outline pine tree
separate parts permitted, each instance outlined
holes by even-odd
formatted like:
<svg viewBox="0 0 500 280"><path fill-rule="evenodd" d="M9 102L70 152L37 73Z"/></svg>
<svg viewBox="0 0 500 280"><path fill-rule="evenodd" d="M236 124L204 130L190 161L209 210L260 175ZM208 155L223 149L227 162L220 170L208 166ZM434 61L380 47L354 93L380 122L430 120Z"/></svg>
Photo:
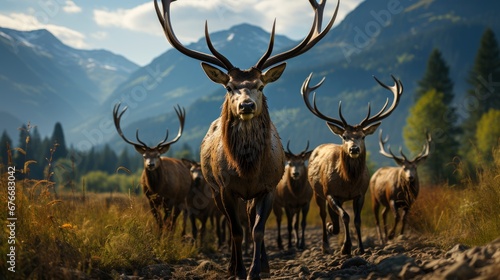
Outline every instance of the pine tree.
<svg viewBox="0 0 500 280"><path fill-rule="evenodd" d="M428 159L419 168L419 173L421 178L431 183L437 183L445 181L455 182L453 166L450 164L457 154L457 149L459 144L455 136L457 129L455 124L457 117L453 110L444 102L444 94L433 89L431 89L418 100L410 110L407 120L407 124L403 129L403 136L406 147L414 154L419 153L426 138L425 133L426 131L430 133L432 137L431 151Z"/></svg>
<svg viewBox="0 0 500 280"><path fill-rule="evenodd" d="M492 109L500 109L500 53L498 44L496 40L494 32L488 28L484 32L480 42L480 46L475 58L473 67L469 74L468 82L472 88L467 91L467 102L469 105L469 111L468 118L463 122L464 140L464 146L462 149L464 155L470 144L475 142L475 138L476 126L482 115Z"/></svg>
<svg viewBox="0 0 500 280"><path fill-rule="evenodd" d="M4 130L1 137L0 138L0 164L2 164L5 166L9 165L8 158L8 150L9 148L12 154L12 152L14 147L12 147L12 140L9 136L6 130Z"/></svg>
<svg viewBox="0 0 500 280"><path fill-rule="evenodd" d="M494 159L493 156L493 151L499 148L500 140L500 126L498 126L498 122L500 119L500 110L490 109L487 113L483 114L477 125L476 132L477 145L478 157L477 163L482 163L488 165L492 163Z"/></svg>
<svg viewBox="0 0 500 280"><path fill-rule="evenodd" d="M55 125L54 130L52 136L50 140L53 146L53 147L50 148L54 148L54 145L57 145L55 152L52 154L52 158L53 162L57 161L58 159L66 157L68 154L67 146L66 145L63 130L61 123L57 122Z"/></svg>
<svg viewBox="0 0 500 280"><path fill-rule="evenodd" d="M454 97L453 90L453 83L449 76L449 68L443 58L441 53L438 49L434 49L431 53L428 60L427 65L426 71L423 78L418 82L418 86L416 92L415 98L415 102L419 100L422 96L428 92L429 90L434 89L438 92L441 92L445 95L443 100L446 105L450 105Z"/></svg>

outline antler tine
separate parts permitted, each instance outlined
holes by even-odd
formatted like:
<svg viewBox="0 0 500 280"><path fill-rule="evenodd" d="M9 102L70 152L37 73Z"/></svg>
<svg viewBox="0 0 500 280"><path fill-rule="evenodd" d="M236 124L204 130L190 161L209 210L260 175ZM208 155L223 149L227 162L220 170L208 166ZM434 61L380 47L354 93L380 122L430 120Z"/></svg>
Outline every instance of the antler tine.
<svg viewBox="0 0 500 280"><path fill-rule="evenodd" d="M208 21L205 21L205 36L207 45L209 49L215 57L225 65L224 67L226 70L230 70L234 68L234 67L228 59L215 49L211 41L211 39L208 30Z"/></svg>
<svg viewBox="0 0 500 280"><path fill-rule="evenodd" d="M427 138L426 137L426 142L423 146L423 148L419 155L414 159L414 161L418 161L424 159L428 157L430 150L430 144L432 140L430 133L427 132L426 134Z"/></svg>
<svg viewBox="0 0 500 280"><path fill-rule="evenodd" d="M388 86L380 81L374 76L373 76L376 81L383 87L389 90L393 93L394 97L393 102L387 111L386 109L389 100L387 98L386 102L380 111L370 118L366 118L362 121L360 125L364 127L376 122L380 121L385 118L389 116L394 110L397 106L399 104L400 98L403 92L403 86L400 80L397 80L392 74L391 77L395 83L394 86Z"/></svg>
<svg viewBox="0 0 500 280"><path fill-rule="evenodd" d="M170 17L170 3L176 0L162 0L163 13L161 12L157 2L157 0L154 0L154 4L157 16L163 28L166 37L170 44L176 49L185 55L195 59L203 61L212 64L216 65L229 71L229 70L233 68L232 64L227 59L214 49L208 37L207 38L207 43L209 48L213 55L211 55L194 50L189 49L182 44L177 38L172 28ZM207 26L205 32L207 35Z"/></svg>
<svg viewBox="0 0 500 280"><path fill-rule="evenodd" d="M337 5L334 13L330 21L322 32L321 29L323 14L326 2L326 0L322 1L318 5L315 0L309 0L315 12L314 20L311 28L308 34L298 45L291 49L282 53L277 54L273 56L268 59L263 60L264 56L262 57L256 65L256 68L262 70L276 64L299 55L305 52L311 48L323 38L329 31L333 25L337 16L338 11L340 3L340 0L337 0Z"/></svg>
<svg viewBox="0 0 500 280"><path fill-rule="evenodd" d="M301 153L302 155L306 153L309 147L309 141L307 141L306 147Z"/></svg>
<svg viewBox="0 0 500 280"><path fill-rule="evenodd" d="M402 148L402 146L400 146L399 151L399 152L405 161L408 161L407 157L404 155Z"/></svg>
<svg viewBox="0 0 500 280"><path fill-rule="evenodd" d="M388 142L389 138L387 135L385 139L382 138L382 129L380 129L379 136L379 146L380 148L379 153L388 158L389 158L402 161L403 159L398 157L395 155L394 154L390 148L390 146L389 144L387 148L389 151L389 153L385 151L384 145Z"/></svg>
<svg viewBox="0 0 500 280"><path fill-rule="evenodd" d="M124 135L120 126L120 122L123 115L126 111L128 109L127 105L120 113L118 113L120 109L121 104L120 102L116 104L115 105L113 109L113 118L115 126L116 129L121 138L127 143L136 146L147 146L142 143L141 144L133 142L127 139Z"/></svg>
<svg viewBox="0 0 500 280"><path fill-rule="evenodd" d="M136 138L137 140L142 146L147 147L147 144L139 139L139 129L136 129Z"/></svg>
<svg viewBox="0 0 500 280"><path fill-rule="evenodd" d="M313 105L310 104L309 97L310 93L321 86L325 79L325 77L323 77L321 81L317 84L314 86L310 87L309 84L312 76L312 72L305 80L301 88L301 94L303 97L306 107L315 115L321 119L322 119L328 122L344 127L345 121L340 113L342 121L340 121L337 119L329 117L320 112L317 107L316 102L316 95L317 94L313 93ZM340 108L340 102L339 105L339 112L341 111Z"/></svg>
<svg viewBox="0 0 500 280"><path fill-rule="evenodd" d="M160 142L157 146L157 148L170 145L178 141L182 135L184 125L185 121L185 117L186 113L185 114L185 109L180 107L178 104L176 108L175 106L174 108L178 117L179 121L180 124L178 133L176 137L170 141L166 143L163 142L165 142L167 138L164 139L164 141ZM167 132L167 136L168 138L168 130Z"/></svg>
<svg viewBox="0 0 500 280"><path fill-rule="evenodd" d="M293 154L293 151L292 153L289 147L290 141L289 139L287 142L287 151L289 154Z"/></svg>

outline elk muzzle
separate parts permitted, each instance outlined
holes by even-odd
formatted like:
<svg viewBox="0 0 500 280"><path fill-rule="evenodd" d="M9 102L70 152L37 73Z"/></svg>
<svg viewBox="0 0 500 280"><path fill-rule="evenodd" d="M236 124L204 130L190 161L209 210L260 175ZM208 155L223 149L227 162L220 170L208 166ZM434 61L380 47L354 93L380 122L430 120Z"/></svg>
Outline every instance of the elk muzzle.
<svg viewBox="0 0 500 280"><path fill-rule="evenodd" d="M361 151L360 147L356 146L351 146L349 149L349 156L352 158L356 158L360 155Z"/></svg>
<svg viewBox="0 0 500 280"><path fill-rule="evenodd" d="M249 120L253 118L254 116L256 107L255 102L254 102L251 100L245 100L241 102L238 107L238 111L239 117L243 120Z"/></svg>

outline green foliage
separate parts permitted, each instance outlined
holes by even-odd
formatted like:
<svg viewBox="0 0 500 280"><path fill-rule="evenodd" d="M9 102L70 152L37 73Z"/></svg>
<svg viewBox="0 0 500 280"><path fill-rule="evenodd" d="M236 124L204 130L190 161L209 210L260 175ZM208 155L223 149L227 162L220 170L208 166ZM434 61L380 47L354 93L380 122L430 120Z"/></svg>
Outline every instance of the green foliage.
<svg viewBox="0 0 500 280"><path fill-rule="evenodd" d="M500 119L500 110L491 109L482 116L477 125L476 133L477 145L477 149L479 152L479 158L480 162L476 162L476 164L482 162L487 165L492 164L493 160L493 155L492 153L494 148L498 147L499 142L500 138L500 126L497 125Z"/></svg>
<svg viewBox="0 0 500 280"><path fill-rule="evenodd" d="M109 174L103 171L92 171L81 177L85 180L86 189L91 192L119 192L128 193L130 191L135 193L135 189L139 181L139 174L134 174L130 175L121 173L113 174Z"/></svg>
<svg viewBox="0 0 500 280"><path fill-rule="evenodd" d="M454 173L452 162L457 153L458 143L456 139L457 130L455 126L456 116L452 110L444 103L444 94L433 89L424 94L410 110L406 125L403 130L403 136L405 144L410 151L415 154L421 151L423 143L425 143L425 131L429 132L432 137L432 146L429 158L424 162L420 168L420 177L425 180L430 180L435 183L450 180L454 182Z"/></svg>
<svg viewBox="0 0 500 280"><path fill-rule="evenodd" d="M428 60L427 65L426 71L423 78L418 82L418 86L415 97L415 101L417 101L426 93L430 90L433 89L444 94L443 101L446 105L449 105L453 99L454 96L453 91L453 83L449 76L449 68L443 58L441 53L438 49L434 49L431 54Z"/></svg>
<svg viewBox="0 0 500 280"><path fill-rule="evenodd" d="M468 118L463 122L464 138L463 154L466 155L471 141L474 142L474 138L476 130L476 126L482 115L492 109L500 109L500 87L497 82L500 81L500 52L498 44L496 40L495 35L491 29L487 29L482 36L479 49L476 55L473 67L470 72L468 82L472 88L467 91L468 104L470 102Z"/></svg>

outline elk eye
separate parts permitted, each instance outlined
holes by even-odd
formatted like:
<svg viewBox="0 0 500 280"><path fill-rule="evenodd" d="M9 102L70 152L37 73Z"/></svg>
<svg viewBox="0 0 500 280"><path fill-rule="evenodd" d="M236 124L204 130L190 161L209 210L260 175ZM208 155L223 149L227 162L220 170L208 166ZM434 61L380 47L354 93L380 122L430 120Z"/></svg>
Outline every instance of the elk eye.
<svg viewBox="0 0 500 280"><path fill-rule="evenodd" d="M264 86L262 85L257 89L262 92L264 88Z"/></svg>
<svg viewBox="0 0 500 280"><path fill-rule="evenodd" d="M365 138L365 136L362 136L362 140L366 139Z"/></svg>
<svg viewBox="0 0 500 280"><path fill-rule="evenodd" d="M226 86L227 93L228 92L232 93L230 92L232 92L232 88L230 86Z"/></svg>
<svg viewBox="0 0 500 280"><path fill-rule="evenodd" d="M342 139L345 141L347 141L347 136L342 136Z"/></svg>

